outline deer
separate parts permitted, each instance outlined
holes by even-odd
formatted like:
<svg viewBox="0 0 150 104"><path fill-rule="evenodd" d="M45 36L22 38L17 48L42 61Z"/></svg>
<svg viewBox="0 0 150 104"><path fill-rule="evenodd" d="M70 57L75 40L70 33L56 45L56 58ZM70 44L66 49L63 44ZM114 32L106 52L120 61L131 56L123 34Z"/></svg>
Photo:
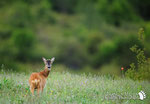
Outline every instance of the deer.
<svg viewBox="0 0 150 104"><path fill-rule="evenodd" d="M38 96L40 92L42 93L44 88L46 84L46 80L51 70L52 65L55 59L54 57L50 59L45 59L43 56L42 58L44 62L45 66L44 70L40 71L41 72L36 72L32 73L29 79L30 90L33 96L34 96L34 90L38 90L37 91Z"/></svg>

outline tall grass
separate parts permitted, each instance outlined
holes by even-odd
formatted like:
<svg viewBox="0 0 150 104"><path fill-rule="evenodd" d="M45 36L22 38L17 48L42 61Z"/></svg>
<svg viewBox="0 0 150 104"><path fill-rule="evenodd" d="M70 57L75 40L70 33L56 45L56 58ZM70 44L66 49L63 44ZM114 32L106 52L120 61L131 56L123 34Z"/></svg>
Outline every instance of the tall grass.
<svg viewBox="0 0 150 104"><path fill-rule="evenodd" d="M19 73L11 72L12 71L7 72L1 71L0 74L0 103L3 104L67 104L65 103L70 104L70 103L77 104L138 104L148 104L150 101L150 92L149 87L150 89L150 83L145 81L140 81L142 82L135 81L128 79L122 78L124 79L115 79L115 80L110 77L104 76L97 76L81 74L82 75L72 74L68 72L56 72L52 71L49 76L47 80L47 83L43 93L39 96L35 95L36 96L32 96L29 89L28 80L30 74ZM130 98L130 94L131 96L133 95L137 98L139 98L138 93L142 90L147 93L146 94L146 99L142 100L136 99L119 99L119 97L118 97L114 99L110 99L109 100L108 95L115 94L115 96L121 96ZM125 95L126 92L129 96Z"/></svg>

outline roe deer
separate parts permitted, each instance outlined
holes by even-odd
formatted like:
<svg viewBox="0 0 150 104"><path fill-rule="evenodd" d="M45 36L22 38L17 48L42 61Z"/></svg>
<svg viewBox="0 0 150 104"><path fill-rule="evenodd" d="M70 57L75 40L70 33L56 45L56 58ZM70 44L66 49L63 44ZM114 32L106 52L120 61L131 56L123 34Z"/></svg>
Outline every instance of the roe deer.
<svg viewBox="0 0 150 104"><path fill-rule="evenodd" d="M32 73L29 79L30 90L32 94L33 96L34 94L34 90L37 89L38 96L41 91L42 93L45 86L47 77L48 77L49 73L51 70L52 63L54 62L55 58L54 57L51 59L47 59L47 60L44 58L42 58L44 62L45 66L45 69L44 70L40 72Z"/></svg>

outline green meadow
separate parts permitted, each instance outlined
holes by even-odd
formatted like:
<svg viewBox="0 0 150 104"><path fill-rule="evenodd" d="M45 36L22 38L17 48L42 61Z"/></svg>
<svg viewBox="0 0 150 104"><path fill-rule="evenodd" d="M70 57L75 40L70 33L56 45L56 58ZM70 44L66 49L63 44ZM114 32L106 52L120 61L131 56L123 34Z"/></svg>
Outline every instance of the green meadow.
<svg viewBox="0 0 150 104"><path fill-rule="evenodd" d="M52 70L47 80L47 83L43 93L38 96L35 91L35 96L32 96L29 89L28 79L30 75L30 73L17 73L9 71L10 72L1 71L0 76L0 103L3 104L148 104L150 101L150 83L146 81L134 81L130 79L124 78L111 78L111 76L104 75L100 76L93 75L89 74L90 75L82 74L73 74L65 71L61 72L56 72ZM140 100L138 94L141 90L145 92L146 93L146 97L144 100Z"/></svg>

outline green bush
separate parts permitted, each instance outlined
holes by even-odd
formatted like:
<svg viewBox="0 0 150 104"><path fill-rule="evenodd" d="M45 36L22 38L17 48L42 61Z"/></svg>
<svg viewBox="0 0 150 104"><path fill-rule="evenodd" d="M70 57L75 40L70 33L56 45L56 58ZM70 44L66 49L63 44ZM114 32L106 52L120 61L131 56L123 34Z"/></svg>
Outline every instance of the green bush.
<svg viewBox="0 0 150 104"><path fill-rule="evenodd" d="M136 58L137 56L137 65L133 64L135 63L130 64L130 67L125 74L126 76L134 80L150 80L150 73L149 75L150 71L150 59L147 59L144 54L144 51L143 50L139 48L135 45L136 46L134 46L130 49L137 54Z"/></svg>
<svg viewBox="0 0 150 104"><path fill-rule="evenodd" d="M149 42L150 38L150 22L146 22L148 23L145 23L144 30L145 35L144 33L145 39L144 43L146 50L145 54L149 56L150 56L149 54L150 52L150 46L149 48L150 40Z"/></svg>
<svg viewBox="0 0 150 104"><path fill-rule="evenodd" d="M86 42L86 46L88 53L92 55L96 53L98 51L99 47L99 46L102 42L104 39L104 37L102 33L96 32L93 32L89 33L89 37L88 35Z"/></svg>
<svg viewBox="0 0 150 104"><path fill-rule="evenodd" d="M0 7L6 6L7 5L11 5L9 4L13 3L13 1L18 1L16 0L1 0L0 5Z"/></svg>
<svg viewBox="0 0 150 104"><path fill-rule="evenodd" d="M51 0L54 10L61 12L68 13L74 13L74 8L76 5L78 0Z"/></svg>
<svg viewBox="0 0 150 104"><path fill-rule="evenodd" d="M128 68L128 66L131 62L135 62L136 59L134 58L134 54L128 49L135 44L139 45L139 47L142 47L142 44L138 41L137 36L133 35L131 35L127 37L122 36L124 37L120 37L115 40L116 50L115 54L115 58L117 61L119 65L123 66L127 66Z"/></svg>
<svg viewBox="0 0 150 104"><path fill-rule="evenodd" d="M96 5L97 8L100 13L101 16L109 23L111 23L117 26L121 26L120 25L122 21L122 20L131 21L132 21L137 18L136 14L135 14L134 10L130 4L125 0L110 0L112 1L108 0L98 0L98 3Z"/></svg>
<svg viewBox="0 0 150 104"><path fill-rule="evenodd" d="M137 65L135 65L135 63L130 64L130 67L125 74L126 76L132 79L137 80L150 80L150 59L145 56L145 48L141 48L136 45L134 45L134 46L130 48L132 52L134 52L136 55L137 61ZM144 42L144 33L143 29L140 29L139 34L139 40L142 42Z"/></svg>
<svg viewBox="0 0 150 104"><path fill-rule="evenodd" d="M6 65L6 68L4 69L15 69L16 67L15 63L14 65L15 61L14 62L15 55L15 50L12 43L11 38L10 40L11 34L11 30L7 30L7 28L5 31L5 29L2 31L0 31L0 67L2 65Z"/></svg>
<svg viewBox="0 0 150 104"><path fill-rule="evenodd" d="M0 25L0 41L2 38L2 40L10 38L12 30L10 27L6 26Z"/></svg>
<svg viewBox="0 0 150 104"><path fill-rule="evenodd" d="M145 25L145 41L149 41L150 39L150 22L147 22Z"/></svg>
<svg viewBox="0 0 150 104"><path fill-rule="evenodd" d="M136 13L138 13L139 16L146 20L150 20L150 16L149 12L150 6L150 1L148 0L143 0L141 3L141 0L127 0L129 4L130 3L134 9Z"/></svg>
<svg viewBox="0 0 150 104"><path fill-rule="evenodd" d="M107 63L111 61L114 56L115 56L116 48L115 44L111 41L107 41L103 42L103 43L99 45L99 50L98 50L93 63L95 67L98 67L107 62Z"/></svg>
<svg viewBox="0 0 150 104"><path fill-rule="evenodd" d="M7 24L8 22L10 26L17 27L25 27L30 26L33 22L33 17L31 13L30 9L27 4L26 4L22 2L16 2L15 4L11 5L11 10L8 8L7 7L7 11L12 11L7 13L8 16L9 17L3 20L7 21ZM16 19L17 18L19 19Z"/></svg>
<svg viewBox="0 0 150 104"><path fill-rule="evenodd" d="M13 32L12 37L12 39L14 43L14 45L16 49L17 53L16 54L17 59L22 60L20 61L24 61L30 57L32 48L33 48L35 40L35 37L33 33L31 33L33 32L27 29L17 29Z"/></svg>
<svg viewBox="0 0 150 104"><path fill-rule="evenodd" d="M132 35L128 37L122 36L123 37L118 37L112 40L105 41L98 45L98 47L99 47L97 52L96 53L93 63L95 67L97 67L101 66L101 65L112 61L116 61L119 65L124 66L128 66L130 63L135 61L135 59L133 55L134 55L133 53L129 51L129 49L132 45L137 44L140 46L141 46L141 44L136 37L137 36Z"/></svg>
<svg viewBox="0 0 150 104"><path fill-rule="evenodd" d="M50 1L48 0L39 0L38 4L36 0L35 4L34 2L33 5L29 4L33 7L29 9L31 10L30 11L32 15L33 21L36 21L34 22L35 24L39 22L50 23L54 24L56 21L52 14L51 6L52 8L52 6Z"/></svg>
<svg viewBox="0 0 150 104"><path fill-rule="evenodd" d="M62 43L62 44L57 55L57 60L63 64L64 64L72 68L80 68L84 66L82 65L86 65L88 61L88 57L84 47L76 40L74 39L69 38L71 39L69 39Z"/></svg>
<svg viewBox="0 0 150 104"><path fill-rule="evenodd" d="M3 9L10 12L7 12L7 18L5 18L4 19L5 22L9 23L9 25L15 27L20 27L18 28L22 27L22 28L26 27L30 27L32 26L33 28L34 24L41 22L44 22L55 23L55 20L51 13L52 13L51 10L51 3L47 0L39 0L39 2L28 4L28 1L24 2L22 1L18 1L13 4L14 5L10 5L10 8ZM18 18L20 19L15 19ZM5 15L3 16L5 17Z"/></svg>

